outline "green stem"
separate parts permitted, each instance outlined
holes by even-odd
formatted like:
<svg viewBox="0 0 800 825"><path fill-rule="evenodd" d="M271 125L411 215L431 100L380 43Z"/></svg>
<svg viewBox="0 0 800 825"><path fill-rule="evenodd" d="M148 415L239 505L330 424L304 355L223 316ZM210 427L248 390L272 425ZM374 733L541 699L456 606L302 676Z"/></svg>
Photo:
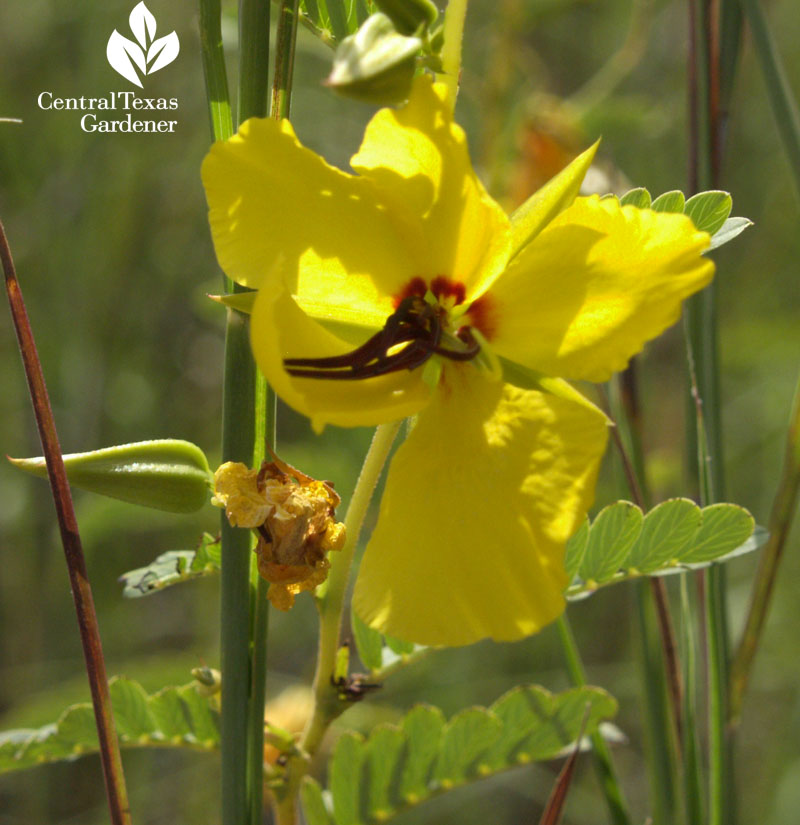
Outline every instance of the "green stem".
<svg viewBox="0 0 800 825"><path fill-rule="evenodd" d="M247 795L250 825L256 825L263 820L264 750L264 715L268 654L267 644L269 609L267 597L268 583L260 577L254 556L251 552L249 568L250 609L249 646L249 685L247 753ZM264 117L267 113L268 97L270 0L239 0L239 66L238 119L240 123L252 117ZM254 440L251 466L259 467L266 456L266 448L275 446L275 402L262 375L253 367L255 374L253 421ZM252 363L252 354L248 351L246 358Z"/></svg>
<svg viewBox="0 0 800 825"><path fill-rule="evenodd" d="M248 750L251 671L250 650L250 578L251 532L230 526L223 512L221 520L222 561L221 578L221 663L222 677L221 736L223 825L242 825L249 822L248 787ZM254 454L254 436L255 368L250 350L247 317L228 308L225 342L225 360L223 386L223 424L222 453L223 461L239 461L249 466Z"/></svg>
<svg viewBox="0 0 800 825"><path fill-rule="evenodd" d="M276 37L275 69L272 94L271 115L277 119L288 118L290 114L290 108L298 14L298 0L281 0Z"/></svg>
<svg viewBox="0 0 800 825"><path fill-rule="evenodd" d="M727 702L729 689L729 654L728 627L725 611L725 579L712 568L704 575L704 587L707 631L708 669L709 760L709 808L708 825L722 825L729 822L733 811L731 804L733 796L732 789L728 784L731 780L732 764L732 753L729 747L727 726L728 714Z"/></svg>
<svg viewBox="0 0 800 825"><path fill-rule="evenodd" d="M591 736L594 765L604 793L611 820L615 825L631 825L631 820L627 805L613 763L610 751L605 740L599 731L594 731ZM579 687L587 685L585 669L567 617L564 613L556 622L568 670L574 684Z"/></svg>
<svg viewBox="0 0 800 825"><path fill-rule="evenodd" d="M655 619L655 607L653 594L648 582L635 582L639 636L641 651L640 661L643 690L646 760L652 798L651 802L654 825L672 825L675 821L675 792L677 781L676 748L671 717L664 660L659 643L661 638Z"/></svg>
<svg viewBox="0 0 800 825"><path fill-rule="evenodd" d="M256 610L255 624L251 627L250 594L251 537L248 531L231 528L223 514L221 521L222 564L221 585L221 667L223 676L221 708L222 825L240 825L261 820L263 744L259 747L259 737L263 737L263 685L258 686L266 665L251 662L251 634L266 637L266 611ZM223 390L222 461L238 461L250 465L254 458L255 436L255 367L250 349L246 316L229 309L226 321ZM233 129L221 32L221 10L219 0L200 0L201 45L213 137L219 141L232 135ZM251 62L255 57L263 58L265 45L255 43L260 28L256 25L254 31L244 30L247 40L242 63L247 65L240 94L240 107L254 105L258 95L258 85L249 86ZM239 289L225 277L224 286L226 292ZM249 20L256 12L254 2L245 12ZM257 774L254 765L256 751L259 755ZM260 655L266 658L266 645ZM261 709L256 709L260 697Z"/></svg>
<svg viewBox="0 0 800 825"><path fill-rule="evenodd" d="M248 745L248 794L252 825L256 825L263 819L264 727L268 649L269 602L267 598L269 583L259 575L256 557L252 553L250 559L251 625L251 672ZM264 436L257 439L254 446L253 466L258 468L266 457L267 448L276 445L276 399L261 373L257 371L255 391L255 432Z"/></svg>
<svg viewBox="0 0 800 825"><path fill-rule="evenodd" d="M769 539L761 557L753 589L750 606L741 641L734 657L731 669L731 684L729 716L734 725L738 722L745 690L767 617L778 569L796 511L800 489L800 379L795 389L787 437L784 463L769 521Z"/></svg>
<svg viewBox="0 0 800 825"><path fill-rule="evenodd" d="M797 193L800 197L800 113L767 23L764 13L758 0L738 0L744 10L751 31L754 48L760 64L770 103L791 169Z"/></svg>
<svg viewBox="0 0 800 825"><path fill-rule="evenodd" d="M215 140L225 140L233 134L233 127L221 30L221 9L220 0L200 0L200 33L201 49L212 135Z"/></svg>
<svg viewBox="0 0 800 825"><path fill-rule="evenodd" d="M292 793L280 800L275 806L275 819L276 825L297 825L297 811L296 794Z"/></svg>
<svg viewBox="0 0 800 825"><path fill-rule="evenodd" d="M249 582L251 537L249 532L231 527L223 514L221 518L221 666L222 674L221 725L222 825L242 825L249 822L248 789L248 741L250 709L250 637ZM249 346L246 316L229 309L226 320L223 389L222 461L239 461L249 465L253 457L255 369ZM221 32L221 9L219 0L200 0L200 31L204 70L213 137L218 141L232 136L233 129ZM234 287L228 278L224 278L224 289L229 292Z"/></svg>
<svg viewBox="0 0 800 825"><path fill-rule="evenodd" d="M313 682L314 710L301 742L301 748L311 755L315 753L330 722L347 707L339 698L338 691L331 681L334 671L340 636L345 594L352 564L360 533L374 490L402 422L398 421L381 425L377 429L361 470L345 519L346 543L341 552L331 554L331 567L327 581L319 588L317 594L320 617L320 633L316 674Z"/></svg>
<svg viewBox="0 0 800 825"><path fill-rule="evenodd" d="M267 594L269 583L258 574L255 554L251 554L252 609L251 650L252 662L249 717L250 730L248 738L248 774L247 778L251 825L256 825L263 820L264 752L264 714L266 690L267 664L267 644L269 609Z"/></svg>
<svg viewBox="0 0 800 825"><path fill-rule="evenodd" d="M444 24L444 42L441 54L442 66L442 72L438 79L444 83L448 91L448 101L452 110L454 111L460 82L462 42L468 0L449 0L445 13Z"/></svg>
<svg viewBox="0 0 800 825"><path fill-rule="evenodd" d="M694 626L695 612L692 608L688 584L688 574L682 574L681 579L681 612L683 635L683 655L685 692L684 697L683 757L684 775L684 795L686 810L686 820L688 825L705 825L702 796L702 772L696 718L697 672L696 634Z"/></svg>
<svg viewBox="0 0 800 825"><path fill-rule="evenodd" d="M239 73L238 120L240 124L250 117L265 117L267 113L268 93L270 14L270 0L240 0L239 9Z"/></svg>

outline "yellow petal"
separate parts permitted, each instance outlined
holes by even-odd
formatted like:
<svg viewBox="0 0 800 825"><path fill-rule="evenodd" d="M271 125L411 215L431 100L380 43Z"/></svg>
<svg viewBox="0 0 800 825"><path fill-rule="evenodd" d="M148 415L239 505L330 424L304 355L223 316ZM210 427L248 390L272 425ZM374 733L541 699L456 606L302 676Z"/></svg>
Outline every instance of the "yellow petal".
<svg viewBox="0 0 800 825"><path fill-rule="evenodd" d="M283 367L283 358L320 358L343 354L353 350L353 344L337 337L303 312L285 289L277 282L260 289L251 316L251 344L259 367L274 390L290 406L310 418L315 429L319 432L327 423L342 426L372 426L416 414L428 401L430 390L422 379L422 370L393 372L383 376L359 380L298 378L290 376Z"/></svg>
<svg viewBox="0 0 800 825"><path fill-rule="evenodd" d="M431 645L463 645L485 637L511 641L535 632L561 614L566 576L562 562L566 541L582 521L593 496L596 475L607 437L606 418L601 412L556 396L493 382L469 366L446 366L445 379L392 461L376 527L363 558L354 594L354 606L360 617L375 628L399 638Z"/></svg>
<svg viewBox="0 0 800 825"><path fill-rule="evenodd" d="M623 369L634 354L679 318L682 300L706 286L713 276L714 264L700 255L709 245L709 234L697 231L688 216L621 207L616 200L593 197L577 199L513 260L508 269L484 298L485 334L498 354L545 374L604 382L615 371Z"/></svg>
<svg viewBox="0 0 800 825"><path fill-rule="evenodd" d="M299 143L288 121L251 119L228 141L215 143L203 164L202 174L210 210L209 220L220 266L233 280L256 289L277 272L290 278L291 289L303 302L330 317L367 322L379 327L393 308L393 299L415 273L410 267L407 251L409 239L398 235L372 183L337 170Z"/></svg>
<svg viewBox="0 0 800 825"><path fill-rule="evenodd" d="M408 104L403 109L381 109L368 124L359 152L351 160L351 165L358 172L375 183L390 206L393 216L407 227L416 226L421 234L421 254L415 258L416 275L429 282L436 277L443 276L465 286L468 300L480 295L505 266L510 248L510 231L508 217L488 195L472 169L465 133L452 120L452 114L446 100L446 88L441 84L432 85L430 77L416 78Z"/></svg>

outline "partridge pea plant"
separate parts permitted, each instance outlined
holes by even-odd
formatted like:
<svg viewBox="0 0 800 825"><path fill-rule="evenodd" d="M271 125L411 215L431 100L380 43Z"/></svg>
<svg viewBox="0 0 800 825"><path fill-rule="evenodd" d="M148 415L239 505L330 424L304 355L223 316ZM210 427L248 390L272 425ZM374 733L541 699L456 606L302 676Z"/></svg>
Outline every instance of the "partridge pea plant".
<svg viewBox="0 0 800 825"><path fill-rule="evenodd" d="M148 694L132 679L113 679L94 706L98 720L115 716L121 745L186 746L221 752L222 824L257 825L270 807L274 822L338 825L381 822L435 795L530 762L569 758L542 813L542 823L556 823L563 809L579 751L588 750L599 775L605 820L620 825L649 818L657 825L734 822L726 736L728 692L738 711L780 551L797 493L797 410L765 564L743 646L730 679L725 586L718 565L760 547L769 536L741 506L719 502L708 464L716 460L715 411L706 383L714 330L695 321L698 301L707 301L716 266L707 253L743 232L750 221L731 217L731 196L711 186L687 199L677 189L653 200L647 190L588 195L587 174L596 168L597 143L585 149L509 215L487 191L471 163L466 134L455 118L466 0L451 0L442 16L431 0L279 1L271 94L268 0L241 0L238 128L229 99L218 1L201 0L200 23L213 141L201 170L223 290L215 299L227 311L222 462L213 473L201 448L180 440L142 442L62 457L72 485L175 513L214 504L223 510L219 535L206 535L196 549L162 554L150 565L124 574L125 595L136 597L221 570L221 668L197 668L193 683ZM322 744L334 721L408 665L445 647L522 640L556 623L572 688L557 694L537 684L517 685L488 707L470 707L450 716L427 703L361 734L339 725L332 751ZM641 634L651 796L647 811L631 814L614 761L616 699L589 684L565 611L571 601L635 578ZM692 295L687 336L701 495L649 501L632 379L636 354L678 320ZM346 172L300 143L290 119L297 25L304 25L335 50L328 91L377 106ZM290 611L299 599L313 599L320 622L315 676L297 724L287 725L266 704L268 609ZM344 516L336 484L283 461L275 420L276 397L309 420L316 436L334 428L377 428ZM83 705L76 705L45 730L11 732L0 740L0 770L17 769L99 748ZM592 509L598 473L610 438L629 484L628 498ZM104 761L113 819L125 822L124 788L112 744ZM22 469L41 475L61 454L51 446L45 459L15 460ZM711 663L708 702L700 702L699 656ZM706 53L695 68L713 85L720 77ZM695 579L707 586L706 614L695 601ZM93 683L104 686L104 673L89 667ZM373 528L363 530L371 505L377 515ZM711 737L701 736L708 707ZM14 270L6 248L7 282Z"/></svg>
<svg viewBox="0 0 800 825"><path fill-rule="evenodd" d="M586 516L607 437L607 417L560 377L604 381L679 316L681 300L710 282L714 263L701 255L711 241L687 216L621 206L615 198L575 198L595 149L586 151L510 220L485 191L471 167L464 133L453 121L446 87L419 77L405 106L377 112L351 165L357 177L340 172L300 145L287 121L250 120L231 141L215 144L203 168L212 232L222 269L236 282L258 290L251 314L251 339L257 363L278 396L310 418L315 427L379 425L416 415L415 426L391 462L377 523L360 566L353 599L356 614L379 631L425 645L462 645L484 638L515 640L537 631L564 611L564 546Z"/></svg>

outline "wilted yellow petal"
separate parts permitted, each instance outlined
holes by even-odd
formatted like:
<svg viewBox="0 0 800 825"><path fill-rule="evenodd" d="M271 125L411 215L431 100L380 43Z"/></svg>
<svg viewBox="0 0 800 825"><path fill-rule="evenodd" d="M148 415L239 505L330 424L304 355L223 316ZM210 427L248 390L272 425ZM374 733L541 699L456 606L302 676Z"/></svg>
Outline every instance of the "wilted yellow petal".
<svg viewBox="0 0 800 825"><path fill-rule="evenodd" d="M358 380L298 378L289 375L282 364L284 358L321 358L349 353L354 345L337 337L303 312L280 284L261 288L251 316L251 342L256 361L269 383L284 401L310 419L317 430L328 424L343 426L372 426L413 415L427 403L430 391L422 379L421 370L393 372L382 376Z"/></svg>
<svg viewBox="0 0 800 825"><path fill-rule="evenodd" d="M399 638L431 645L462 645L487 637L506 641L532 634L561 614L566 581L563 560L565 542L582 521L593 496L595 478L608 435L605 416L600 412L553 395L518 388L489 380L471 366L447 366L444 382L391 463L377 526L363 558L354 593L354 609L369 625Z"/></svg>
<svg viewBox="0 0 800 825"><path fill-rule="evenodd" d="M215 143L203 164L202 174L210 209L209 218L219 264L232 280L258 289L265 280L279 276L288 277L291 291L312 308L322 308L326 317L354 320L364 319L378 327L393 308L393 298L416 273L408 260L408 237L398 235L371 183L328 166L322 158L300 145L288 121L252 119L241 126L239 133L228 141Z"/></svg>
<svg viewBox="0 0 800 825"><path fill-rule="evenodd" d="M706 286L713 276L714 264L699 254L709 245L709 234L697 231L688 217L620 206L616 200L593 198L579 198L518 255L485 298L488 336L497 354L546 374L605 382L613 372L624 369L632 355L679 318L682 300Z"/></svg>
<svg viewBox="0 0 800 825"><path fill-rule="evenodd" d="M214 495L211 500L212 504L225 508L226 515L231 525L244 528L254 528L262 525L274 510L274 502L264 494L264 490L259 488L257 470L251 469L242 463L229 461L221 465L216 471L214 477Z"/></svg>
<svg viewBox="0 0 800 825"><path fill-rule="evenodd" d="M352 167L378 186L398 224L422 226L421 256L414 243L415 274L428 282L439 275L464 284L469 300L480 295L505 266L510 248L509 221L502 209L489 197L471 167L466 137L462 129L453 123L443 84L432 85L430 77L416 78L408 104L400 109L382 109L369 121L360 150L351 160Z"/></svg>

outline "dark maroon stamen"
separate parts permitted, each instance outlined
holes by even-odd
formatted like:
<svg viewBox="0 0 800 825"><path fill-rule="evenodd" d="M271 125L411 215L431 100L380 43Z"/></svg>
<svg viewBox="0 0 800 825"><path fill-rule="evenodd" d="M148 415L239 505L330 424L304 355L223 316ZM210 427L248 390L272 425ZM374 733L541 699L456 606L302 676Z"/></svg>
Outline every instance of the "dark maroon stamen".
<svg viewBox="0 0 800 825"><path fill-rule="evenodd" d="M441 346L442 330L442 310L416 296L409 296L401 301L397 309L387 320L384 328L355 350L342 355L323 358L306 358L284 359L284 366L289 374L296 377L328 379L357 379L370 378L405 369L411 370L423 364L435 354L455 360L464 361L472 359L478 354L480 347L467 326L458 330L457 336L468 348L464 350L453 350ZM389 350L400 344L408 344L397 352L389 355Z"/></svg>

